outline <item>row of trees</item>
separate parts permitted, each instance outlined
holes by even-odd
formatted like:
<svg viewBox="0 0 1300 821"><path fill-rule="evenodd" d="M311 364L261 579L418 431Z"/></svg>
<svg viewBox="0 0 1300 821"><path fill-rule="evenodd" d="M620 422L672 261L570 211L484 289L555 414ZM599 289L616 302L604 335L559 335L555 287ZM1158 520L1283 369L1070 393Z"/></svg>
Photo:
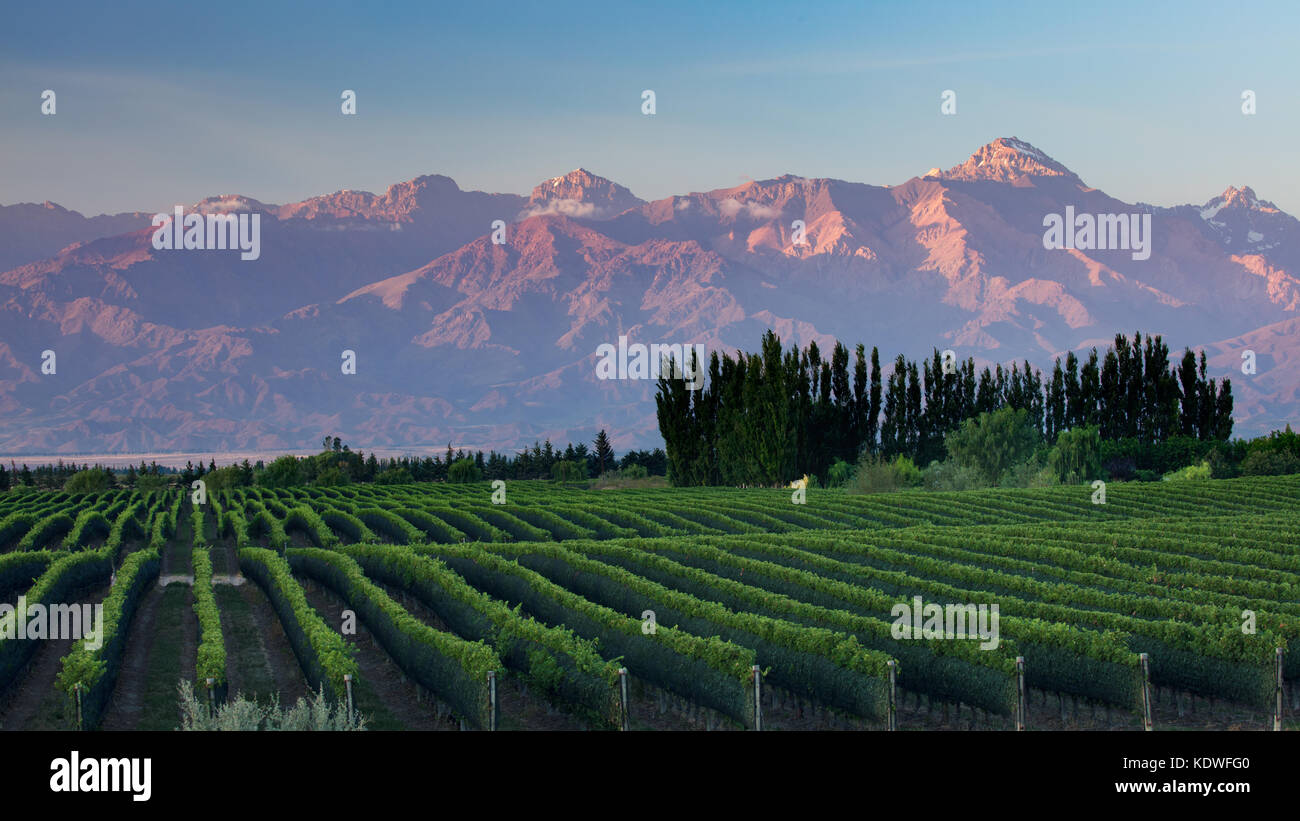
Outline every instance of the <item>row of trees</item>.
<svg viewBox="0 0 1300 821"><path fill-rule="evenodd" d="M945 458L944 437L969 419L1004 408L1026 411L1030 423L1050 442L1063 432L1095 425L1102 440L1132 439L1157 443L1179 435L1206 441L1226 441L1232 430L1231 381L1208 378L1204 351L1198 360L1189 348L1175 368L1161 336L1119 335L1103 356L1094 348L1083 362L1071 351L1063 362L1058 358L1049 378L1025 363L976 371L974 360L946 359L938 350L919 363L899 355L885 378L876 347L868 358L863 344L857 345L850 374L850 351L838 341L827 358L814 341L804 349L783 350L779 337L768 330L756 354L711 355L707 387L691 392L683 381L661 376L656 398L659 426L665 440L672 482L685 485L771 485L805 474L822 476L837 459L852 464L865 455L906 456L921 465Z"/></svg>
<svg viewBox="0 0 1300 821"><path fill-rule="evenodd" d="M380 458L349 447L338 437L324 437L320 454L308 457L283 456L269 463L247 461L218 468L214 459L208 465L188 463L181 471L152 465L129 466L125 472L75 463L37 466L0 466L0 491L19 486L48 490L71 489L81 492L101 491L117 487L134 488L143 483L153 487L160 483L139 478L177 475L181 486L188 487L193 480L203 478L210 488L252 486L284 487L307 484L336 485L358 482L398 483L407 482L558 478L574 481L637 468L645 475L666 475L668 458L662 449L628 451L618 458L606 431L601 430L589 448L585 443L568 444L562 451L547 440L512 455L490 452L447 449L445 456Z"/></svg>
<svg viewBox="0 0 1300 821"><path fill-rule="evenodd" d="M495 452L453 450L449 444L445 456L379 458L352 450L337 437L325 439L323 452L315 456L302 458L288 456L279 458L262 470L254 470L254 479L237 483L280 487L306 484L335 485L357 482L398 483L436 481L458 482L501 479L510 480L552 478L583 479L634 465L642 465L647 473L663 475L667 469L667 458L663 451L629 451L619 462L606 431L600 430L590 449L583 443L570 443L561 451L548 440L511 456Z"/></svg>
<svg viewBox="0 0 1300 821"><path fill-rule="evenodd" d="M20 468L11 460L7 468L0 463L0 492L15 487L26 487L48 490L67 489L72 478L80 475L79 485L88 482L94 486L91 490L105 490L121 486L132 488L136 485L138 476L160 476L177 473L174 469L160 467L156 462L147 465L142 461L138 469L134 466L128 466L127 471L120 473L97 463L93 466L87 463L79 466L76 462L64 463L61 459L55 464L37 465L34 469L23 463ZM74 486L72 492L87 492ZM99 474L99 478L91 479L91 474Z"/></svg>

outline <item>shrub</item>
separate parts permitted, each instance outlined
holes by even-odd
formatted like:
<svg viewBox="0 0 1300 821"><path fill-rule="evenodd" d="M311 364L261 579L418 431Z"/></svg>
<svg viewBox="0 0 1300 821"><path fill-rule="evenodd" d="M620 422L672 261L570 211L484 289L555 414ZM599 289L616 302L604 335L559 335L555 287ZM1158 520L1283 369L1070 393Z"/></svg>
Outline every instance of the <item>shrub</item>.
<svg viewBox="0 0 1300 821"><path fill-rule="evenodd" d="M1216 446L1209 453L1206 460L1209 464L1211 469L1211 477L1216 479L1235 478L1240 474L1240 467L1224 450Z"/></svg>
<svg viewBox="0 0 1300 821"><path fill-rule="evenodd" d="M945 462L933 461L924 473L923 484L929 491L958 491L984 488L988 486L980 472L973 468L960 465L950 460Z"/></svg>
<svg viewBox="0 0 1300 821"><path fill-rule="evenodd" d="M147 496L156 493L164 492L168 489L170 484L169 480L166 476L159 474L140 474L136 483L136 488L138 492Z"/></svg>
<svg viewBox="0 0 1300 821"><path fill-rule="evenodd" d="M989 483L999 482L1007 471L1016 465L1028 461L1038 448L1042 440L1041 433L1025 409L1003 408L991 413L982 413L978 417L966 420L962 426L948 435L945 442L950 458L959 464L979 470Z"/></svg>
<svg viewBox="0 0 1300 821"><path fill-rule="evenodd" d="M620 474L620 478L627 479L645 479L649 475L648 470L644 465L638 464L629 464L621 469Z"/></svg>
<svg viewBox="0 0 1300 821"><path fill-rule="evenodd" d="M1089 481L1098 477L1101 470L1101 442L1099 430L1095 425L1061 432L1058 436L1056 444L1049 453L1047 462L1059 483L1072 485Z"/></svg>
<svg viewBox="0 0 1300 821"><path fill-rule="evenodd" d="M64 486L64 491L70 494L75 493L98 493L108 489L108 476L103 470L90 469L79 471L68 478Z"/></svg>
<svg viewBox="0 0 1300 821"><path fill-rule="evenodd" d="M827 486L832 487L840 487L849 483L853 477L853 467L847 462L841 459L836 458L833 464L828 468L827 479Z"/></svg>
<svg viewBox="0 0 1300 821"><path fill-rule="evenodd" d="M1054 486L1060 484L1055 470L1044 464L1045 459L1036 455L1025 461L1014 465L1004 472L998 485L1002 487L1025 488Z"/></svg>
<svg viewBox="0 0 1300 821"><path fill-rule="evenodd" d="M406 468L399 467L395 468L390 468L379 473L375 479L376 484L382 484L386 485L395 484L408 484L414 481L413 477Z"/></svg>
<svg viewBox="0 0 1300 821"><path fill-rule="evenodd" d="M853 492L866 493L892 492L920 486L923 477L921 472L909 458L899 455L891 462L876 456L867 458L859 465L850 488Z"/></svg>
<svg viewBox="0 0 1300 821"><path fill-rule="evenodd" d="M243 471L236 465L230 465L206 473L202 478L209 493L216 490L235 488L243 485L244 479Z"/></svg>
<svg viewBox="0 0 1300 821"><path fill-rule="evenodd" d="M330 486L338 486L348 484L348 479L344 473L336 466L331 466L321 471L312 484L323 487Z"/></svg>
<svg viewBox="0 0 1300 821"><path fill-rule="evenodd" d="M1129 457L1112 457L1102 467L1111 481L1131 481L1137 478L1137 468L1134 460Z"/></svg>
<svg viewBox="0 0 1300 821"><path fill-rule="evenodd" d="M190 682L182 678L178 689L182 714L182 731L358 731L367 729L365 719L358 714L348 717L345 703L331 704L320 690L310 700L299 698L295 705L286 710L280 707L277 694L266 707L239 695L211 711L195 697Z"/></svg>
<svg viewBox="0 0 1300 821"><path fill-rule="evenodd" d="M577 482L586 478L586 464L573 461L562 460L555 463L552 468L552 474L553 478L561 482Z"/></svg>
<svg viewBox="0 0 1300 821"><path fill-rule="evenodd" d="M455 483L471 483L481 481L482 473L474 461L464 457L452 463L448 470L448 481Z"/></svg>
<svg viewBox="0 0 1300 821"><path fill-rule="evenodd" d="M1198 465L1190 465L1179 470L1168 473L1163 477L1165 481L1174 480L1209 479L1213 475L1208 461L1203 461Z"/></svg>
<svg viewBox="0 0 1300 821"><path fill-rule="evenodd" d="M1300 458L1285 450L1260 450L1251 451L1241 463L1241 476L1258 476L1281 475L1300 473Z"/></svg>
<svg viewBox="0 0 1300 821"><path fill-rule="evenodd" d="M1288 424L1284 431L1271 431L1267 437L1261 437L1250 442L1248 448L1250 452L1262 450L1287 453L1295 457L1300 457L1300 435L1293 432Z"/></svg>
<svg viewBox="0 0 1300 821"><path fill-rule="evenodd" d="M298 458L291 455L285 455L274 460L263 471L257 475L256 481L259 486L270 488L277 488L293 486L302 484L303 480Z"/></svg>

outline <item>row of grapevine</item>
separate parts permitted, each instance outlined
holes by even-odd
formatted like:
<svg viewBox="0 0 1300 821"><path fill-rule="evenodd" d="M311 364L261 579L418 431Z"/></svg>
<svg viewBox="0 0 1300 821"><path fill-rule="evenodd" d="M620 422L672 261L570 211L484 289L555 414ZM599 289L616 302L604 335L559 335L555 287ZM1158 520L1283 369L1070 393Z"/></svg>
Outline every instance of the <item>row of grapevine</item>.
<svg viewBox="0 0 1300 821"><path fill-rule="evenodd" d="M588 599L630 616L653 610L659 622L702 636L717 636L754 650L759 665L772 668L769 675L773 682L791 692L819 700L850 713L875 720L885 719L889 702L889 655L865 648L852 635L823 628L804 626L742 611L732 611L720 605L666 588L622 569L591 560L559 546L542 543L491 546L493 552L515 560Z"/></svg>
<svg viewBox="0 0 1300 821"><path fill-rule="evenodd" d="M472 587L442 562L400 546L380 545L353 545L343 551L357 561L367 576L412 594L458 635L491 644L507 667L519 674L527 684L581 709L597 723L614 727L620 719L616 664L602 660L594 644L561 627L550 627L520 614Z"/></svg>
<svg viewBox="0 0 1300 821"><path fill-rule="evenodd" d="M261 548L245 547L238 550L239 566L244 575L258 584L272 604L311 687L324 691L327 696L336 701L342 699L345 693L344 676L357 674L357 666L352 650L337 632L332 630L309 604L301 587L292 575L290 567L284 558L273 551Z"/></svg>
<svg viewBox="0 0 1300 821"><path fill-rule="evenodd" d="M1273 648L1286 644L1282 637L1262 627L1256 635L1242 634L1239 614L1220 612L1213 623L1202 624L1174 621L1176 609L1170 609L1168 620L1146 619L1107 609L1124 601L1104 592L1075 587L1046 585L978 567L959 565L877 547L866 549L848 541L835 544L835 557L766 540L727 545L740 554L808 571L859 587L870 587L900 598L919 594L938 601L998 604L1002 612L1003 631L1013 638L1020 619L1086 628L1074 631L1078 636L1122 634L1133 652L1148 652L1152 658L1152 677L1155 682L1251 704L1266 705L1273 694ZM893 569L880 568L871 562L887 562ZM1162 604L1156 600L1149 608L1157 612Z"/></svg>
<svg viewBox="0 0 1300 821"><path fill-rule="evenodd" d="M220 615L213 589L211 557L208 548L196 546L192 552L192 561L194 570L193 607L199 626L199 637L196 655L196 682L203 687L211 680L213 697L218 701L224 700L227 687L225 646Z"/></svg>
<svg viewBox="0 0 1300 821"><path fill-rule="evenodd" d="M470 545L429 545L413 548L418 554L434 556L447 564L474 587L501 601L520 604L537 618L550 625L562 625L583 638L598 642L606 657L621 658L632 674L667 690L678 693L734 719L745 727L753 727L754 684L751 671L755 661L754 651L715 636L707 638L662 625L651 631L643 629L643 621L589 600L521 564Z"/></svg>
<svg viewBox="0 0 1300 821"><path fill-rule="evenodd" d="M314 548L295 548L285 551L290 568L330 587L354 610L398 665L408 674L444 701L473 726L484 729L491 725L488 673L504 668L497 654L486 643L468 641L453 634L434 629L414 617L365 576L354 559L339 552Z"/></svg>
<svg viewBox="0 0 1300 821"><path fill-rule="evenodd" d="M130 553L124 561L116 582L103 604L103 625L100 645L92 650L83 642L77 642L64 660L57 680L59 689L75 698L79 695L83 729L92 729L98 726L115 686L130 626L139 602L150 584L157 579L161 560L155 547Z"/></svg>

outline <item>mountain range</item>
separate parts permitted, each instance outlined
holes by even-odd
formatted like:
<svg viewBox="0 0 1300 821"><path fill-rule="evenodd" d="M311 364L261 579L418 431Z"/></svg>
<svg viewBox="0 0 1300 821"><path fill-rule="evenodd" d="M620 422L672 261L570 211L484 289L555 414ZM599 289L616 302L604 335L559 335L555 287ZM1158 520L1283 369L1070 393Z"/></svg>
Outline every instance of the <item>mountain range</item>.
<svg viewBox="0 0 1300 821"><path fill-rule="evenodd" d="M218 195L186 207L186 212L259 214L261 254L243 261L237 251L156 250L150 213L132 212L88 218L50 203L0 208L0 455L259 450L312 447L327 433L364 447L510 449L539 439L588 441L604 427L621 449L658 445L652 382L597 379L597 348L619 342L703 344L710 350L754 349L768 327L787 343L879 345L882 361L950 348L983 364L1027 360L1045 371L1069 350L1104 349L1116 332L1160 333L1177 355L1184 346L1206 349L1213 376L1232 378L1238 435L1260 434L1298 417L1300 385L1300 222L1247 187L1229 187L1203 204L1168 207L1120 202L1024 140L999 137L947 172L938 168L894 186L787 176L645 202L624 187L582 168L539 183L529 196L462 190L449 176L424 176L390 186L383 194L347 190L279 206L241 195ZM1044 217L1069 209L1078 214L1150 214L1151 254L1138 260L1127 249L1045 248ZM1242 373L1242 351L1256 352L1256 374ZM355 354L355 374L342 372L344 350ZM55 352L55 373L43 373L44 351Z"/></svg>

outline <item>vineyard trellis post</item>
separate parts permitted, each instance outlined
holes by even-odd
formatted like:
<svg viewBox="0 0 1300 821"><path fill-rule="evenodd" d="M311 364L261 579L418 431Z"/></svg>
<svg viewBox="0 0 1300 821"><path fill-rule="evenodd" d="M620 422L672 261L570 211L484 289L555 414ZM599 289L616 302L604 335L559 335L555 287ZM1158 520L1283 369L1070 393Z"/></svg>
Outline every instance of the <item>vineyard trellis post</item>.
<svg viewBox="0 0 1300 821"><path fill-rule="evenodd" d="M627 679L628 671L626 667L620 667L618 671L620 694L621 730L628 731L630 727L628 687Z"/></svg>
<svg viewBox="0 0 1300 821"><path fill-rule="evenodd" d="M761 687L761 679L762 677L759 665L755 664L752 668L754 687L754 728L757 732L762 730Z"/></svg>
<svg viewBox="0 0 1300 821"><path fill-rule="evenodd" d="M1142 698L1144 731L1150 731L1154 729L1152 714L1152 705L1149 666L1149 656L1146 652L1139 655L1142 678Z"/></svg>
<svg viewBox="0 0 1300 821"><path fill-rule="evenodd" d="M489 692L489 731L495 731L497 727L497 705L496 682L496 672L492 670L487 671L487 680Z"/></svg>
<svg viewBox="0 0 1300 821"><path fill-rule="evenodd" d="M889 674L888 711L888 730L893 731L897 730L897 712L896 689L897 664L896 660L890 659L887 663Z"/></svg>
<svg viewBox="0 0 1300 821"><path fill-rule="evenodd" d="M352 674L344 674L344 680L346 692L346 700L347 716L350 724L353 718L353 703L352 678Z"/></svg>
<svg viewBox="0 0 1300 821"><path fill-rule="evenodd" d="M83 721L81 684L78 680L74 686L76 706L76 717L78 730L84 730Z"/></svg>
<svg viewBox="0 0 1300 821"><path fill-rule="evenodd" d="M1274 731L1281 731L1282 727L1283 699L1284 680L1283 677L1283 657L1284 651L1281 646L1276 649L1276 705L1273 724Z"/></svg>
<svg viewBox="0 0 1300 821"><path fill-rule="evenodd" d="M1025 731L1027 724L1027 707L1025 677L1025 661L1023 656L1016 656L1018 699L1016 713L1016 731Z"/></svg>
<svg viewBox="0 0 1300 821"><path fill-rule="evenodd" d="M213 677L206 677L206 684L208 699L208 710L210 719L215 718L214 687L215 681Z"/></svg>

